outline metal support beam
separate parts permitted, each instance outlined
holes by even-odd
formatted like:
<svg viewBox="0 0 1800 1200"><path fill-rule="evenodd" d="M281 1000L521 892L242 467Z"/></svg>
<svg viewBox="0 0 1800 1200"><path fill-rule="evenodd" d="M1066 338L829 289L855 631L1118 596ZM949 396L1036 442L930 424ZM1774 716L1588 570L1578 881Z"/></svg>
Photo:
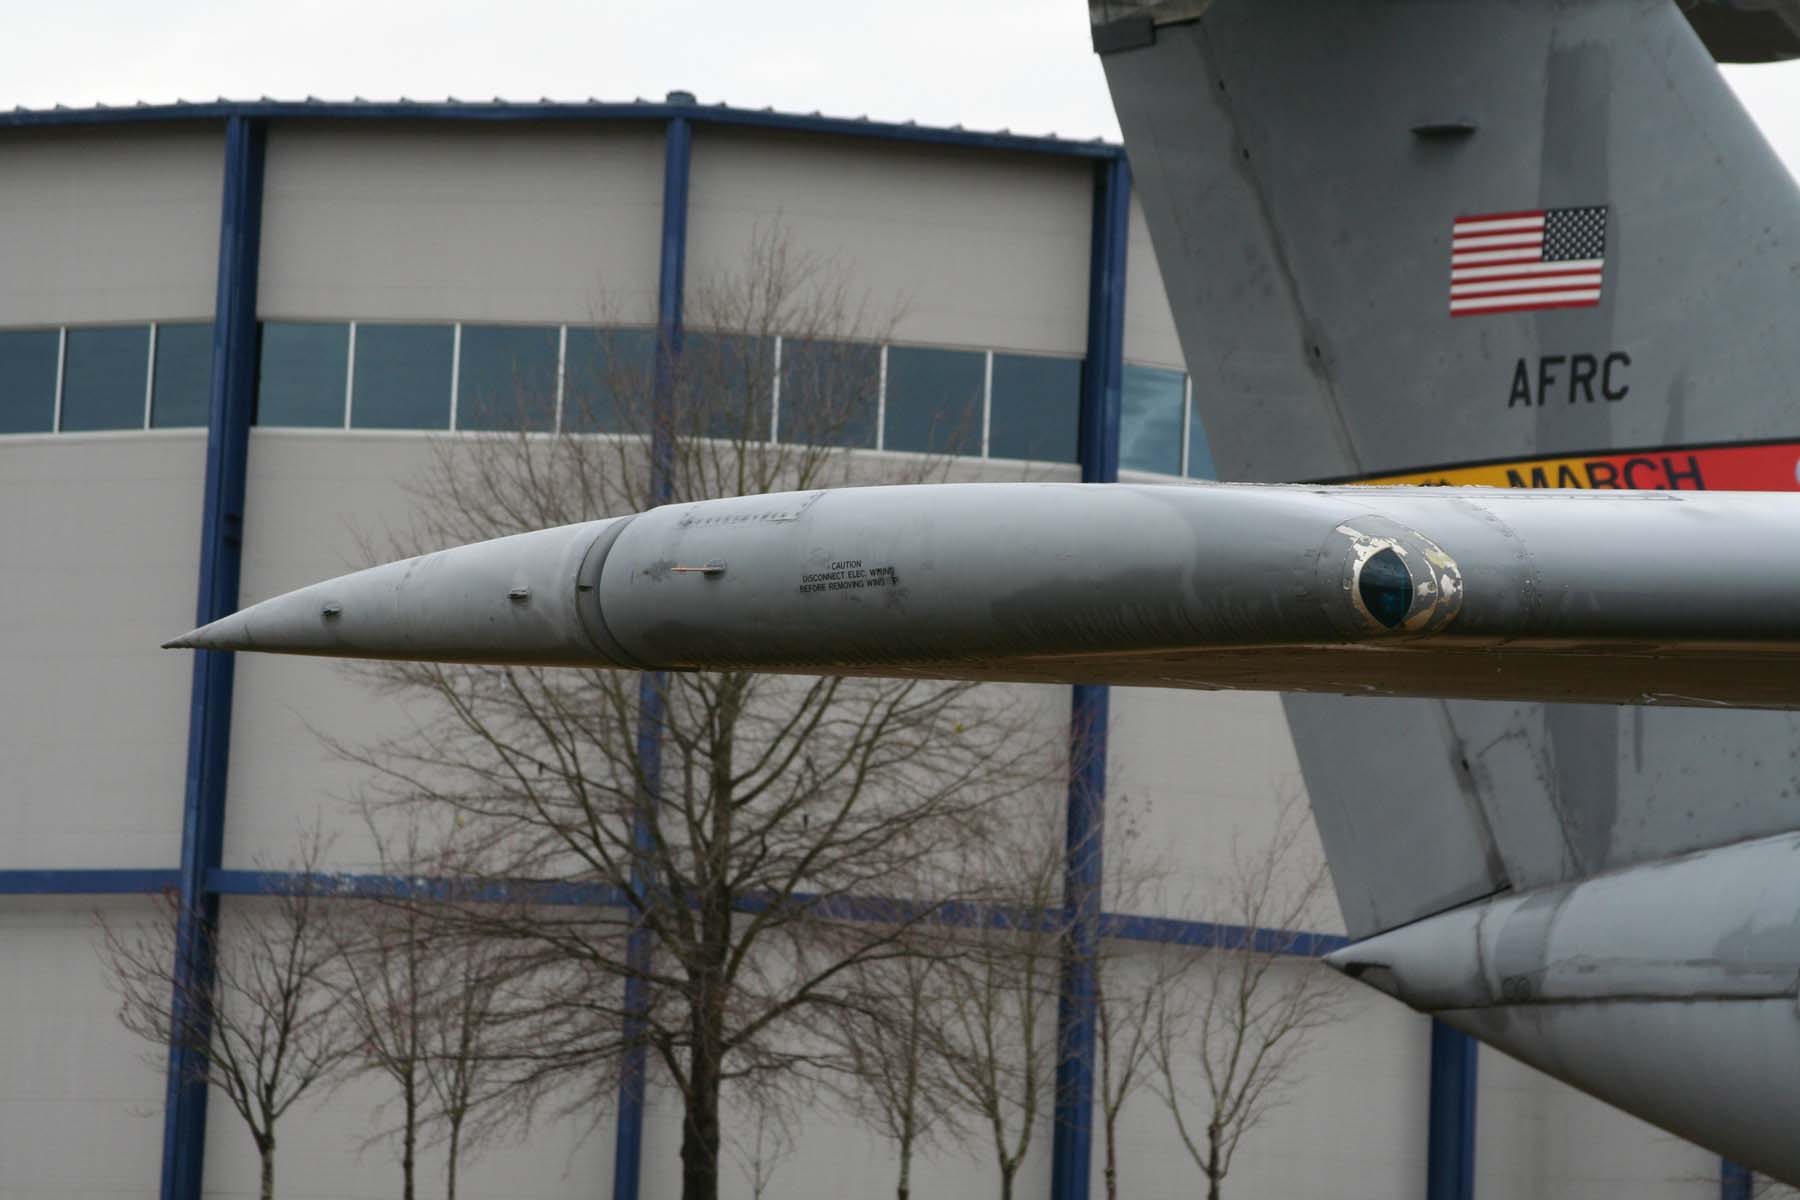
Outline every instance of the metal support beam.
<svg viewBox="0 0 1800 1200"><path fill-rule="evenodd" d="M1118 478L1123 352L1123 330L1131 185L1129 166L1123 154L1095 164L1086 355L1083 372L1079 432L1080 462L1083 483L1112 483Z"/></svg>
<svg viewBox="0 0 1800 1200"><path fill-rule="evenodd" d="M673 493L676 370L682 343L689 182L691 174L691 123L679 115L668 121L666 132L658 318L651 438L649 497L651 507L669 502ZM640 1185L647 1057L643 1036L652 946L648 929L640 923L632 930L627 947L625 1054L616 1126L612 1200L637 1200ZM646 811L656 803L661 784L666 673L646 672L640 678L636 753L642 780L639 802ZM637 898L656 884L650 868L651 831L646 817L640 814L632 830L637 856L630 887Z"/></svg>
<svg viewBox="0 0 1800 1200"><path fill-rule="evenodd" d="M1473 1038L1435 1020L1431 1023L1431 1048L1428 1111L1427 1200L1473 1200L1476 1132L1478 1044Z"/></svg>
<svg viewBox="0 0 1800 1200"><path fill-rule="evenodd" d="M68 895L153 894L177 887L180 881L179 873L172 869L109 868L105 869L77 869L24 869L0 870L0 895Z"/></svg>
<svg viewBox="0 0 1800 1200"><path fill-rule="evenodd" d="M1751 1200L1754 1193L1754 1174L1748 1169L1728 1159L1721 1159L1720 1186L1720 1200Z"/></svg>
<svg viewBox="0 0 1800 1200"><path fill-rule="evenodd" d="M1097 1019L1096 957L1101 936L1104 810L1110 689L1100 685L1076 685L1072 690L1070 778L1066 819L1064 914L1068 932L1064 948L1058 1018L1059 1045L1053 1131L1051 1193L1053 1200L1087 1200L1092 1172L1092 1128ZM1079 429L1082 478L1085 483L1114 483L1118 472L1122 347L1130 186L1129 170L1123 155L1096 164L1090 258L1087 352L1084 367Z"/></svg>
<svg viewBox="0 0 1800 1200"><path fill-rule="evenodd" d="M222 206L212 351L209 411L196 624L204 624L232 613L238 605L248 444L256 377L256 300L262 202L265 131L262 121L234 115L226 124ZM206 991L213 973L209 942L200 932L217 922L218 900L207 888L207 873L220 865L229 750L234 660L231 653L197 650L193 669L181 856L174 1003L179 1014L186 998ZM204 1047L172 1046L168 1066L161 1188L161 1200L200 1200L207 1102Z"/></svg>

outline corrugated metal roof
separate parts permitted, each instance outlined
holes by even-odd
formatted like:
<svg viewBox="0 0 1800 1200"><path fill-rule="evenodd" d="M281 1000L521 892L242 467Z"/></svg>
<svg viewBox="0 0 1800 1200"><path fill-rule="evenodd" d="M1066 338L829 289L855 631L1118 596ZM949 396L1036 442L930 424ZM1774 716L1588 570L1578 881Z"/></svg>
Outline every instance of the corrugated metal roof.
<svg viewBox="0 0 1800 1200"><path fill-rule="evenodd" d="M696 124L737 126L1089 158L1114 158L1123 154L1123 146L1102 139L1082 140L999 131L984 131L872 120L868 117L831 117L816 111L806 114L698 103L688 92L672 92L662 100L607 101L591 97L585 100L442 99L334 100L311 96L301 100L253 99L178 100L172 103L30 109L21 107L0 114L0 126L13 128L218 120L239 116L261 119L496 121L665 121L682 117Z"/></svg>

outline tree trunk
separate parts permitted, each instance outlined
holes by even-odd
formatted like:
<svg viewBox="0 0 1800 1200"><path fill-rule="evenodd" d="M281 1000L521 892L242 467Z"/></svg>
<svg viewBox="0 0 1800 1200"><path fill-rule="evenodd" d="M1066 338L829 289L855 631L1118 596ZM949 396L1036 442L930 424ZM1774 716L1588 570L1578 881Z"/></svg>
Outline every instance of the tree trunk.
<svg viewBox="0 0 1800 1200"><path fill-rule="evenodd" d="M1222 1200L1221 1139L1222 1131L1215 1127L1209 1127L1208 1136L1208 1161L1206 1171L1208 1182L1208 1200Z"/></svg>
<svg viewBox="0 0 1800 1200"><path fill-rule="evenodd" d="M1001 1169L1001 1177L1000 1200L1012 1200L1015 1168L1003 1165Z"/></svg>
<svg viewBox="0 0 1800 1200"><path fill-rule="evenodd" d="M900 1113L900 1182L895 1183L895 1200L911 1200L913 1196L913 1138L917 1128L913 1118L918 1112L918 995L913 994L913 1009L907 1013L911 1022L907 1027L907 1041L905 1045L905 1090Z"/></svg>
<svg viewBox="0 0 1800 1200"><path fill-rule="evenodd" d="M726 888L711 888L701 902L701 961L690 975L692 994L689 1018L691 1043L681 1155L683 1200L717 1200L721 1136L719 1114L723 1066L724 1019L723 972L729 949L730 897Z"/></svg>
<svg viewBox="0 0 1800 1200"><path fill-rule="evenodd" d="M460 1146L460 1135L462 1120L460 1114L450 1118L449 1127L446 1200L456 1200L457 1175Z"/></svg>
<svg viewBox="0 0 1800 1200"><path fill-rule="evenodd" d="M401 1165L403 1172L403 1200L414 1200L418 1113L416 1087L410 1076L403 1087L404 1121Z"/></svg>
<svg viewBox="0 0 1800 1200"><path fill-rule="evenodd" d="M717 1200L720 1139L719 1110L720 1073L711 1048L698 1044L693 1051L681 1150L682 1174L682 1200Z"/></svg>
<svg viewBox="0 0 1800 1200"><path fill-rule="evenodd" d="M272 1136L260 1137L256 1139L260 1157L260 1200L273 1200L274 1190L274 1162L275 1142Z"/></svg>
<svg viewBox="0 0 1800 1200"><path fill-rule="evenodd" d="M1105 1153L1104 1176L1105 1195L1108 1200L1117 1200L1117 1185L1116 1112L1110 1111L1104 1115L1104 1145Z"/></svg>
<svg viewBox="0 0 1800 1200"><path fill-rule="evenodd" d="M742 676L721 676L715 707L710 719L715 729L708 748L710 760L708 786L709 825L696 871L698 938L694 965L688 970L690 1053L681 1154L683 1200L717 1200L721 1138L719 1114L725 1037L726 969L731 951L733 893L727 881L733 820L732 751Z"/></svg>

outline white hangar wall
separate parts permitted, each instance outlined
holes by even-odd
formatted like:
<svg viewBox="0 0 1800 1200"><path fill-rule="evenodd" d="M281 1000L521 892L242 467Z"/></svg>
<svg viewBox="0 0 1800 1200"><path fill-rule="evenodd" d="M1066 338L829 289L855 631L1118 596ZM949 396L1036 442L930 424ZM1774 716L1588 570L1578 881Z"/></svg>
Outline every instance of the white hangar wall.
<svg viewBox="0 0 1800 1200"><path fill-rule="evenodd" d="M258 312L270 319L550 322L654 322L660 241L663 141L658 128L558 125L281 122L268 135Z"/></svg>
<svg viewBox="0 0 1800 1200"><path fill-rule="evenodd" d="M216 281L223 140L218 126L142 126L5 130L0 135L0 328L212 317Z"/></svg>
<svg viewBox="0 0 1800 1200"><path fill-rule="evenodd" d="M0 840L0 869L166 866L179 860L188 720L187 690L193 667L156 647L194 616L204 431L170 432L0 438L0 724L0 787L8 828Z"/></svg>
<svg viewBox="0 0 1800 1200"><path fill-rule="evenodd" d="M12 828L0 841L0 870L172 866L178 861L191 661L153 648L193 615L204 442L189 406L158 421L156 355L178 345L177 327L210 320L216 283L222 138L216 124L7 131L0 143L0 331L144 327L146 421L100 432L0 434L0 796ZM660 128L644 124L280 120L269 133L258 313L270 322L438 325L475 325L642 325L654 318L664 152ZM694 139L688 283L739 264L754 232L779 221L797 248L833 262L896 318L891 345L1071 360L1084 352L1093 182L1087 161L703 125ZM1 898L0 929L0 1200L146 1194L160 1164L162 1073L116 1022L94 944L93 910L127 922L153 911L146 898ZM1209 918L1201 882L1228 862L1232 832L1254 844L1281 800L1305 792L1275 697L1117 688L1112 692L1111 787L1139 833L1196 886L1165 889L1154 915ZM1235 1186L1252 1195L1423 1196L1427 1022L1365 991L1351 990L1344 1023L1321 1035L1293 1101L1247 1142ZM237 662L224 866L278 864L292 854L296 827L316 819L337 836L334 866L363 870L376 856L351 800L364 777L332 754L319 735L365 740L408 719L329 662L244 656ZM242 599L248 602L354 567L417 514L416 481L444 432L262 426L252 432ZM1716 1160L1484 1050L1477 1194L1481 1198L1711 1195ZM368 1140L392 1114L379 1084L363 1079L300 1109L282 1130L281 1192L292 1197L390 1195L396 1178L389 1145ZM596 1196L611 1180L612 1121L540 1123L528 1144L499 1144L464 1171L465 1196ZM798 1198L887 1191L893 1170L888 1150L823 1100L808 1110L775 1189ZM1180 373L1182 358L1141 214L1132 206L1124 355L1132 366ZM1189 1195L1195 1176L1154 1106L1140 1100L1127 1139L1127 1194ZM222 1197L254 1194L256 1159L228 1105L211 1104L206 1193ZM917 1195L990 1196L993 1171L979 1145L918 1164ZM679 1113L658 1096L646 1122L643 1196L677 1194ZM995 459L959 462L958 478L1070 478L1070 465ZM1047 1124L1018 1183L1020 1196L1043 1195L1050 1177ZM255 902L225 897L228 923ZM727 1164L727 1194L747 1191Z"/></svg>
<svg viewBox="0 0 1800 1200"><path fill-rule="evenodd" d="M877 315L897 315L893 341L1081 356L1085 352L1087 283L1093 183L1090 163L957 149L874 143L800 135L702 130L695 138L689 215L688 286L716 273L739 270L756 231L778 225L791 230L796 249L838 266L868 295Z"/></svg>
<svg viewBox="0 0 1800 1200"><path fill-rule="evenodd" d="M150 902L140 897L0 897L0 1089L0 1195L9 1200L67 1200L154 1195L160 1168L165 1077L160 1058L119 1024L115 1016L116 1001L95 948L96 915L125 928L150 911Z"/></svg>

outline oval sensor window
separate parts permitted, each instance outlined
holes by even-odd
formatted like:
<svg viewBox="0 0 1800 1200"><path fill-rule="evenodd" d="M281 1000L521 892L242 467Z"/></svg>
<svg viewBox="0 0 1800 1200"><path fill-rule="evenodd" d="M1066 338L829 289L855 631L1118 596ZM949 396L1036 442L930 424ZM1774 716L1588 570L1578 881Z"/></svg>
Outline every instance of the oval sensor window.
<svg viewBox="0 0 1800 1200"><path fill-rule="evenodd" d="M1391 547L1370 556L1363 564L1358 581L1359 596L1367 612L1388 629L1398 628L1406 618L1412 605L1413 587L1405 563Z"/></svg>

